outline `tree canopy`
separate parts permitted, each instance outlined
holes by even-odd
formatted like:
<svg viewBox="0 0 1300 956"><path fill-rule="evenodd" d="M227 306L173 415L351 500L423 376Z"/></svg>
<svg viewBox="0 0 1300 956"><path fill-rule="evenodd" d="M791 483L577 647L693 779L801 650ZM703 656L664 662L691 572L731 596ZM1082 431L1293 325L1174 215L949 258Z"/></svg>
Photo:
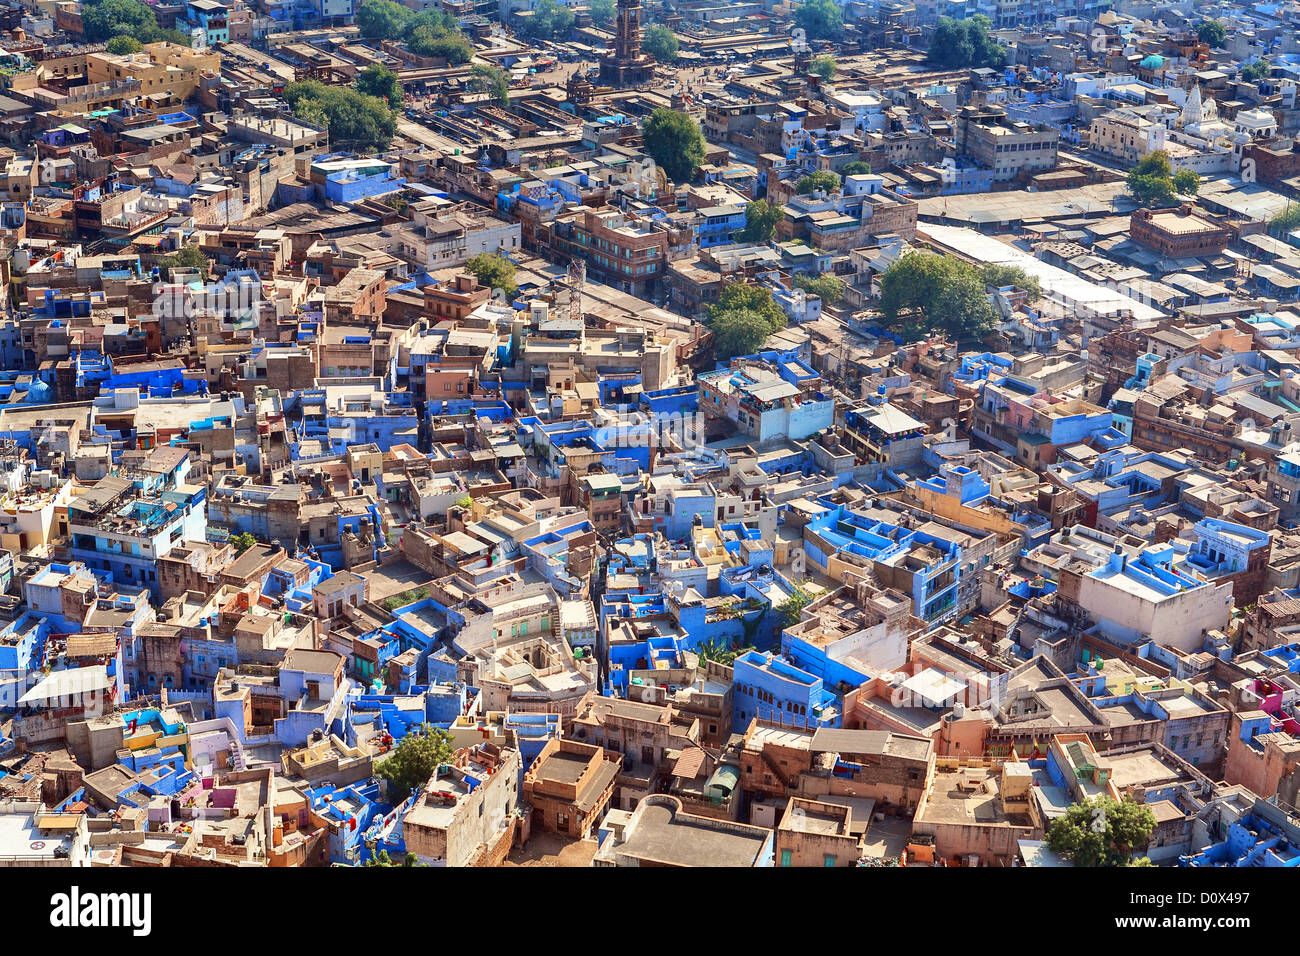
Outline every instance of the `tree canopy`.
<svg viewBox="0 0 1300 956"><path fill-rule="evenodd" d="M928 61L947 68L1000 68L1005 64L1007 52L989 33L990 21L982 14L963 20L940 17L936 26L927 56Z"/></svg>
<svg viewBox="0 0 1300 956"><path fill-rule="evenodd" d="M501 289L508 300L512 300L517 292L517 286L514 281L516 270L515 264L499 254L481 253L470 258L466 263L465 269L476 277L481 284L493 290Z"/></svg>
<svg viewBox="0 0 1300 956"><path fill-rule="evenodd" d="M395 802L403 801L411 791L421 789L428 782L439 765L450 761L455 752L450 735L446 732L426 723L416 728L412 728L398 743L389 756L375 765L375 775L387 783L389 798Z"/></svg>
<svg viewBox="0 0 1300 956"><path fill-rule="evenodd" d="M407 853L400 864L393 862L387 850L380 850L378 853L366 860L364 867L398 867L402 868L421 867L428 867L430 864L420 863L416 854Z"/></svg>
<svg viewBox="0 0 1300 956"><path fill-rule="evenodd" d="M707 324L714 333L714 349L716 357L723 359L755 353L769 335L786 327L788 319L767 288L743 283L731 283L724 288L717 301L709 310Z"/></svg>
<svg viewBox="0 0 1300 956"><path fill-rule="evenodd" d="M1198 39L1213 48L1222 47L1226 39L1227 33L1225 25L1217 19L1206 19L1201 22L1197 31Z"/></svg>
<svg viewBox="0 0 1300 956"><path fill-rule="evenodd" d="M387 100L360 92L351 88L327 85L315 80L305 80L289 84L282 94L297 116L312 122L324 121L329 130L331 145L336 148L364 152L378 152L385 149L396 132L396 120Z"/></svg>
<svg viewBox="0 0 1300 956"><path fill-rule="evenodd" d="M794 26L804 30L807 39L820 40L839 40L843 38L844 24L840 7L832 0L808 0L796 10L793 18Z"/></svg>
<svg viewBox="0 0 1300 956"><path fill-rule="evenodd" d="M140 44L166 41L188 46L190 42L189 36L176 30L159 28L154 10L137 0L96 0L82 4L82 28L87 40L91 42L109 41L116 38L137 40ZM107 52L123 55L119 51L111 49ZM128 50L124 52L138 52L138 50Z"/></svg>
<svg viewBox="0 0 1300 956"><path fill-rule="evenodd" d="M1151 810L1145 805L1130 800L1118 801L1102 796L1072 806L1047 827L1046 844L1051 851L1079 866L1094 867L1123 867L1150 864L1145 858L1135 860L1133 854L1145 847L1156 822Z"/></svg>
<svg viewBox="0 0 1300 956"><path fill-rule="evenodd" d="M240 554L257 544L256 538L250 532L244 532L231 536L230 542Z"/></svg>
<svg viewBox="0 0 1300 956"><path fill-rule="evenodd" d="M415 55L446 59L450 65L464 64L472 59L475 49L471 41L457 28L453 18L450 25L438 17L446 17L445 14L424 13L419 15L415 24L406 36L406 46Z"/></svg>
<svg viewBox="0 0 1300 956"><path fill-rule="evenodd" d="M363 38L404 41L411 52L419 56L443 58L453 65L468 63L474 54L474 45L461 31L457 20L448 14L436 11L417 12L391 0L364 0L356 12L356 22Z"/></svg>
<svg viewBox="0 0 1300 956"><path fill-rule="evenodd" d="M775 329L759 314L751 310L738 309L721 313L709 320L708 324L714 335L714 352L719 359L726 359L738 355L754 354L766 339Z"/></svg>
<svg viewBox="0 0 1300 956"><path fill-rule="evenodd" d="M957 258L911 250L885 271L881 278L881 309L888 324L907 341L916 341L932 330L939 330L960 341L978 340L991 329L995 321L995 314L989 302L984 279L975 267Z"/></svg>
<svg viewBox="0 0 1300 956"><path fill-rule="evenodd" d="M1268 77L1271 72L1271 66L1266 59L1260 58L1249 63L1243 66L1240 72L1243 79L1253 82L1257 82Z"/></svg>
<svg viewBox="0 0 1300 956"><path fill-rule="evenodd" d="M612 22L615 17L615 0L588 0L588 10L594 22L598 25L602 25Z"/></svg>
<svg viewBox="0 0 1300 956"><path fill-rule="evenodd" d="M509 77L503 69L486 63L476 63L471 66L471 87L476 90L488 92L495 103L501 106L508 106L510 101L509 86Z"/></svg>
<svg viewBox="0 0 1300 956"><path fill-rule="evenodd" d="M540 0L532 9L532 15L526 19L521 27L521 33L530 39L559 40L567 39L574 26L574 13L566 7L557 4L552 0Z"/></svg>
<svg viewBox="0 0 1300 956"><path fill-rule="evenodd" d="M656 61L667 64L675 62L678 57L679 43L672 30L665 26L656 24L649 27L643 32L642 50L654 56Z"/></svg>
<svg viewBox="0 0 1300 956"><path fill-rule="evenodd" d="M105 52L114 55L127 55L143 51L143 43L131 36L114 36L109 39L105 46Z"/></svg>
<svg viewBox="0 0 1300 956"><path fill-rule="evenodd" d="M819 298L824 306L836 306L843 296L845 291L845 283L841 280L832 275L822 275L817 277L803 276L798 277L794 280L796 287Z"/></svg>
<svg viewBox="0 0 1300 956"><path fill-rule="evenodd" d="M362 94L383 98L394 108L402 103L402 92L398 75L381 64L375 63L368 67L357 76L356 87Z"/></svg>
<svg viewBox="0 0 1300 956"><path fill-rule="evenodd" d="M1143 157L1128 173L1126 182L1131 194L1143 205L1158 207L1170 205L1176 191L1180 191L1175 179L1167 154L1161 150L1156 150ZM1184 187L1191 188L1194 193L1199 181L1191 182L1184 176L1181 181Z"/></svg>
<svg viewBox="0 0 1300 956"><path fill-rule="evenodd" d="M800 178L796 183L795 192L800 195L807 195L819 190L829 193L835 192L840 189L841 181L839 175L828 170L817 170Z"/></svg>
<svg viewBox="0 0 1300 956"><path fill-rule="evenodd" d="M862 174L870 174L872 170L871 164L859 160L855 160L845 165L841 170L841 175L845 177Z"/></svg>
<svg viewBox="0 0 1300 956"><path fill-rule="evenodd" d="M412 9L391 0L364 0L356 9L356 23L363 37L371 39L400 39L413 24L417 15Z"/></svg>
<svg viewBox="0 0 1300 956"><path fill-rule="evenodd" d="M780 207L769 203L763 198L749 203L746 208L746 226L735 233L736 241L744 243L766 243L771 239L776 227L784 217Z"/></svg>
<svg viewBox="0 0 1300 956"><path fill-rule="evenodd" d="M696 651L701 662L712 660L727 666L732 665L737 657L755 649L751 646L743 645L740 639L727 643L714 638L709 638L700 644Z"/></svg>
<svg viewBox="0 0 1300 956"><path fill-rule="evenodd" d="M837 64L834 58L830 56L818 56L812 60L809 66L809 72L815 74L828 81L832 79L837 73Z"/></svg>
<svg viewBox="0 0 1300 956"><path fill-rule="evenodd" d="M1012 285L1027 291L1027 301L1032 303L1041 298L1041 284L1038 278L1026 272L1023 268L993 263L988 263L980 268L980 276L988 287L997 288Z"/></svg>
<svg viewBox="0 0 1300 956"><path fill-rule="evenodd" d="M697 122L686 113L658 107L645 122L643 132L645 151L674 183L688 182L693 178L696 168L703 162L705 154L705 140Z"/></svg>
<svg viewBox="0 0 1300 956"><path fill-rule="evenodd" d="M802 611L812 600L812 595L800 584L796 584L789 597L775 607L781 627L786 628L792 627L801 620Z"/></svg>
<svg viewBox="0 0 1300 956"><path fill-rule="evenodd" d="M1292 232L1300 228L1300 205L1292 205L1288 203L1287 209L1272 218L1269 224L1269 230L1274 236L1284 239Z"/></svg>
<svg viewBox="0 0 1300 956"><path fill-rule="evenodd" d="M1199 190L1200 178L1194 171L1185 169L1175 173L1171 180L1176 193L1191 196L1196 195Z"/></svg>
<svg viewBox="0 0 1300 956"><path fill-rule="evenodd" d="M206 281L209 274L209 260L195 243L183 247L174 254L163 259L161 264L169 280L173 271L197 271L200 275L201 280Z"/></svg>

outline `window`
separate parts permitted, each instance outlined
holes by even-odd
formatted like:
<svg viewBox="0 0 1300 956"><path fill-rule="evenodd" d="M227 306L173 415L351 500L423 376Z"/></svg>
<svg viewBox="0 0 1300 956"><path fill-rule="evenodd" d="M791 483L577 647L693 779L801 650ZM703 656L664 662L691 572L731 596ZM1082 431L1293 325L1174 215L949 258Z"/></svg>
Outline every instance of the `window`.
<svg viewBox="0 0 1300 956"><path fill-rule="evenodd" d="M792 864L792 850L781 850L781 867L790 867Z"/></svg>
<svg viewBox="0 0 1300 956"><path fill-rule="evenodd" d="M824 867L835 867L836 858L834 855L826 854L824 857Z"/></svg>

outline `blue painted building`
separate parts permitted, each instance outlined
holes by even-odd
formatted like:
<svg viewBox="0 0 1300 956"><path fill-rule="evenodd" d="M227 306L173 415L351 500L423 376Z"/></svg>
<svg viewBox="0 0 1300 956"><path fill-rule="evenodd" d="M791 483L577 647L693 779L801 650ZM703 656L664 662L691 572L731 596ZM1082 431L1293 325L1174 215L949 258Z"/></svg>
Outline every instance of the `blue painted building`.
<svg viewBox="0 0 1300 956"><path fill-rule="evenodd" d="M737 658L733 665L733 732L742 734L754 718L799 728L842 727L842 709L835 694L825 688L822 679L774 655L753 650Z"/></svg>

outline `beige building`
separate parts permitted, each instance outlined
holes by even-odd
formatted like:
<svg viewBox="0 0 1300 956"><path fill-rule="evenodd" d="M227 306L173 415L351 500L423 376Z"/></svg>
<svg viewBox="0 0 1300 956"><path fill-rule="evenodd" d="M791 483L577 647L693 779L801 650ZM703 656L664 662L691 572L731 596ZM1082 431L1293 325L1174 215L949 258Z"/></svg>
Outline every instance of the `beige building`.
<svg viewBox="0 0 1300 956"><path fill-rule="evenodd" d="M956 126L956 143L959 154L968 156L985 168L992 169L994 182L1012 182L1024 172L1050 170L1056 167L1060 131L1055 127L1009 121L1004 110L999 107L984 108L964 107L958 115Z"/></svg>
<svg viewBox="0 0 1300 956"><path fill-rule="evenodd" d="M117 56L103 52L87 54L85 67L88 84L113 83L134 80L140 84L139 93L146 94L170 93L179 100L186 100L194 96L198 88L200 76L204 73L220 73L221 57L219 53L202 49L194 49L167 42L148 44L138 53Z"/></svg>
<svg viewBox="0 0 1300 956"><path fill-rule="evenodd" d="M862 837L853 835L853 818L852 807L820 802L796 797L790 800L776 829L775 846L775 863L781 867L853 867L862 855Z"/></svg>

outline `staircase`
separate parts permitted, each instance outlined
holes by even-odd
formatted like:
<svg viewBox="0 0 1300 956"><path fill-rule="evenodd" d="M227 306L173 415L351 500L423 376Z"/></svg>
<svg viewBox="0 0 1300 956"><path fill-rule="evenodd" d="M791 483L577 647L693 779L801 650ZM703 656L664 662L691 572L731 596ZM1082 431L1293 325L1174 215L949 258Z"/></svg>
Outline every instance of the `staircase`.
<svg viewBox="0 0 1300 956"><path fill-rule="evenodd" d="M773 759L769 757L765 749L760 752L760 754L764 764L783 785L788 790L792 787L792 780L779 766Z"/></svg>

